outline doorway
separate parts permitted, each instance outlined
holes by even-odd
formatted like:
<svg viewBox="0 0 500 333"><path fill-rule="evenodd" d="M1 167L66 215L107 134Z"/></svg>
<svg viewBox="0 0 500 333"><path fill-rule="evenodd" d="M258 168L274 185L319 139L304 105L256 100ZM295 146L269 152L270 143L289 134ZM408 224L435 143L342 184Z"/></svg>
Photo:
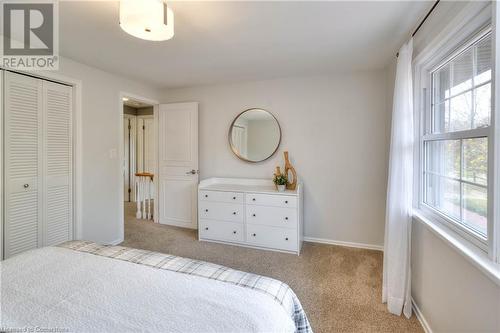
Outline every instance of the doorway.
<svg viewBox="0 0 500 333"><path fill-rule="evenodd" d="M155 177L156 173L156 152L155 109L157 104L153 101L148 100L123 94L121 98L122 124L123 134L121 138L121 142L123 179L122 183L124 224L137 220L152 221L155 219L155 213L156 181Z"/></svg>
<svg viewBox="0 0 500 333"><path fill-rule="evenodd" d="M120 115L121 119L120 144L121 173L120 206L123 213L123 239L135 238L134 230L141 229L149 223L155 223L197 229L198 145L198 102L162 104L125 93L120 94Z"/></svg>

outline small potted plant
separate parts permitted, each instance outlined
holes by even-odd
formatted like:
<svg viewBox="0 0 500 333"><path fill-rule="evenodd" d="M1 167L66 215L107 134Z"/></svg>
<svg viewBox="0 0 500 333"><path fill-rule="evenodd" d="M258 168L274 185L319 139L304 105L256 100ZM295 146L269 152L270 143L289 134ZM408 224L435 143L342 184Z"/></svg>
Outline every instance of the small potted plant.
<svg viewBox="0 0 500 333"><path fill-rule="evenodd" d="M287 182L287 178L286 175L282 174L275 174L273 180L274 184L276 185L279 192L284 192L286 187Z"/></svg>

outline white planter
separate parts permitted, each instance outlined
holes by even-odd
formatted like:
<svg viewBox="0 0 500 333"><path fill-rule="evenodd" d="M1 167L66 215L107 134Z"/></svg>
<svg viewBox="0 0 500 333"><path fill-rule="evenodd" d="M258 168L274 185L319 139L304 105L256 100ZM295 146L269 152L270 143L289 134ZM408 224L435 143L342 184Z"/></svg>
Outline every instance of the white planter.
<svg viewBox="0 0 500 333"><path fill-rule="evenodd" d="M286 188L286 185L277 185L278 191L280 192L284 192Z"/></svg>

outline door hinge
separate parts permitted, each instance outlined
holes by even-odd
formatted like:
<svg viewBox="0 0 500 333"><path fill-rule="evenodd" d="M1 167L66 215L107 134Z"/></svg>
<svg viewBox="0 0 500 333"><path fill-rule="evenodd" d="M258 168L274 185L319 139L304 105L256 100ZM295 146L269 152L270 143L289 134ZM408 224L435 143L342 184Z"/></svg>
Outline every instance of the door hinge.
<svg viewBox="0 0 500 333"><path fill-rule="evenodd" d="M128 127L129 131L131 129L131 125L129 123Z"/></svg>
<svg viewBox="0 0 500 333"><path fill-rule="evenodd" d="M128 193L131 193L131 188L128 188Z"/></svg>
<svg viewBox="0 0 500 333"><path fill-rule="evenodd" d="M142 129L145 130L145 125L144 126L143 124Z"/></svg>

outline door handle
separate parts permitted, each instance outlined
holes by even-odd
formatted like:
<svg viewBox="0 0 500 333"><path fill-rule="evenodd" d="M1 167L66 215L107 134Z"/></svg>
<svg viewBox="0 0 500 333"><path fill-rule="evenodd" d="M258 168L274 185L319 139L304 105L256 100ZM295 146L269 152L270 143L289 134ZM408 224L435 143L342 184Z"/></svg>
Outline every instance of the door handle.
<svg viewBox="0 0 500 333"><path fill-rule="evenodd" d="M191 175L190 174L194 175L198 173L198 170L191 169L193 170L186 172L187 175Z"/></svg>

